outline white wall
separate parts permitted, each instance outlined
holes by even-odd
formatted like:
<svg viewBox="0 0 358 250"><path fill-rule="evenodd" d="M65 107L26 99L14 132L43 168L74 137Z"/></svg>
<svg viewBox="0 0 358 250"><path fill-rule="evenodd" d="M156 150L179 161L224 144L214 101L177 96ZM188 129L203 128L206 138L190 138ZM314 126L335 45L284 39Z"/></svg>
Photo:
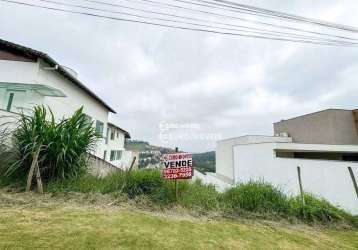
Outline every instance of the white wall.
<svg viewBox="0 0 358 250"><path fill-rule="evenodd" d="M35 62L26 62L16 61L4 60L0 60L0 82L21 83L36 83L38 72L39 64Z"/></svg>
<svg viewBox="0 0 358 250"><path fill-rule="evenodd" d="M224 176L230 179L234 182L234 170L233 168L234 164L233 147L236 145L243 145L252 143L273 142L292 142L292 139L288 137L263 136L262 136L244 136L240 137L223 140L217 142L216 151L216 173Z"/></svg>
<svg viewBox="0 0 358 250"><path fill-rule="evenodd" d="M223 192L227 189L232 187L232 185L226 181L223 180L220 176L215 173L212 173L208 172L204 174L194 169L194 175L192 179L193 181L200 180L203 182L201 183L207 184L214 185L217 191L218 190L219 192Z"/></svg>
<svg viewBox="0 0 358 250"><path fill-rule="evenodd" d="M299 187L297 171L297 166L301 166L301 172L304 191L319 196L344 209L354 214L358 214L358 199L350 176L347 167L351 166L357 178L358 176L358 163L338 161L316 160L296 159L276 158L274 151L276 147L284 148L285 144L267 143L261 144L239 145L234 147L234 165L236 181L238 183L253 180L264 180L280 187L289 194L294 195L299 194Z"/></svg>
<svg viewBox="0 0 358 250"><path fill-rule="evenodd" d="M71 115L78 109L82 106L84 106L84 112L90 116L94 119L98 119L107 124L109 110L101 104L86 92L70 81L68 80L56 71L50 70L44 70L44 67L48 67L50 66L40 62L39 72L36 81L38 84L42 84L50 86L61 90L66 96L65 98L61 97L46 97L45 102L51 107L58 118L67 117Z"/></svg>

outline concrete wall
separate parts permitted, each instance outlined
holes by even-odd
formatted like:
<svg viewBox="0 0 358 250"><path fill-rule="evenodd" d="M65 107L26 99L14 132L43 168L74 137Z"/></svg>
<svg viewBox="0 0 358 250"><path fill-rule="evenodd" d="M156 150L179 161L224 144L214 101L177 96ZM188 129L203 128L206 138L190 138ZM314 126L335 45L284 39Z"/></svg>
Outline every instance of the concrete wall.
<svg viewBox="0 0 358 250"><path fill-rule="evenodd" d="M297 171L297 166L301 167L303 187L305 192L312 193L329 201L354 214L358 214L358 198L356 193L347 167L351 166L357 179L358 177L358 163L338 161L295 159L276 158L274 150L278 148L286 148L287 145L295 146L295 144L271 143L264 143L260 144L240 145L234 147L234 166L236 183L245 182L252 180L263 180L279 186L287 193L291 195L299 195L299 185ZM302 148L303 144L298 146Z"/></svg>
<svg viewBox="0 0 358 250"><path fill-rule="evenodd" d="M92 175L101 178L105 177L111 174L121 170L115 166L105 161L100 158L93 155L90 155L89 172Z"/></svg>
<svg viewBox="0 0 358 250"><path fill-rule="evenodd" d="M332 109L322 111L279 122L274 124L274 133L279 134L284 132L289 134L290 137L292 137L294 142L301 143L333 144L340 145L348 144L346 145L358 144L358 136L354 118L353 112L348 110L336 110Z"/></svg>
<svg viewBox="0 0 358 250"><path fill-rule="evenodd" d="M261 136L243 136L240 137L218 141L216 147L216 173L231 179L231 182L234 182L233 156L233 146L243 144L257 143L268 142L291 142L293 139L285 137Z"/></svg>

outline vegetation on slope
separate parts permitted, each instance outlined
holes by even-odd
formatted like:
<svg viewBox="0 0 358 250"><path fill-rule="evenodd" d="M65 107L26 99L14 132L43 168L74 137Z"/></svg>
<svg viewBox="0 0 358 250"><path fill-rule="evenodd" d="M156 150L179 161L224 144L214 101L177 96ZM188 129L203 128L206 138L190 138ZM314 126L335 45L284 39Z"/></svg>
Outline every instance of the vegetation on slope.
<svg viewBox="0 0 358 250"><path fill-rule="evenodd" d="M48 195L18 194L4 193L0 191L0 249L143 249L263 249L358 249L358 230L310 227L302 225L292 225L281 222L276 222L244 220L209 219L208 217L195 218L178 212L163 213L145 212L134 207L113 205L113 200L93 194L83 195L70 194L62 196L52 197Z"/></svg>
<svg viewBox="0 0 358 250"><path fill-rule="evenodd" d="M80 178L67 180L49 184L47 188L48 192L55 193L66 193L71 192L111 194L113 197L126 195L129 199L144 200L146 205L159 208L168 208L178 206L185 208L190 212L202 214L216 213L225 217L251 217L271 219L277 219L298 220L315 224L331 224L340 223L352 226L357 226L357 219L348 213L340 209L335 207L328 202L308 194L306 196L306 203L303 208L299 197L290 197L286 195L279 189L267 183L261 182L250 182L245 184L241 184L222 193L217 192L213 186L203 184L199 181L194 182L186 181L179 181L179 197L176 199L174 182L164 180L161 176L160 172L156 170L140 170L131 172L120 172L104 178L100 179L90 176L84 176Z"/></svg>

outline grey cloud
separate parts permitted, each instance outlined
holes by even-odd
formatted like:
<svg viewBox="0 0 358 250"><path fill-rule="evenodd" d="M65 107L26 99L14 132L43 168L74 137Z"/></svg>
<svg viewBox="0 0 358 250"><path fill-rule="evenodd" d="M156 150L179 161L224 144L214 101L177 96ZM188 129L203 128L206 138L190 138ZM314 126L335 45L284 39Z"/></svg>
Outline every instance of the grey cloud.
<svg viewBox="0 0 358 250"><path fill-rule="evenodd" d="M356 108L357 77L355 73L358 67L356 49L344 49L224 36L154 27L143 25L110 21L94 18L27 8L1 3L0 4L0 37L11 41L18 42L48 53L64 64L78 71L82 80L116 109L119 113L112 118L121 126L129 130L134 138L148 140L156 144L161 144L159 125L163 121L175 123L199 123L201 129L188 132L207 134L216 133L224 138L248 134L272 134L272 122L282 119L328 107ZM354 26L358 26L356 15L357 7L354 0L341 2L330 0L311 1L251 0L243 0L239 2L316 18L324 15L329 20ZM214 150L215 140L172 140L167 146L179 146L182 150L195 151ZM174 134L185 133L189 131L170 131ZM344 14L340 13L343 8Z"/></svg>

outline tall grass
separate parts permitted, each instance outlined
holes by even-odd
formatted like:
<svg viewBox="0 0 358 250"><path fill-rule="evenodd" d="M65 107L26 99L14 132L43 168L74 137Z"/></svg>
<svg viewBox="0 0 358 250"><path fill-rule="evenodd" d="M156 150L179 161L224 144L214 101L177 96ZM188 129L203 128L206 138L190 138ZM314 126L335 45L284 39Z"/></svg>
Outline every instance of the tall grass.
<svg viewBox="0 0 358 250"><path fill-rule="evenodd" d="M89 123L85 115L82 111L82 108L78 110L69 118L56 122L52 111L42 106L35 107L35 108L32 116L21 115L16 125L16 128L13 134L13 146L19 154L19 158L6 169L5 175L10 178L24 180L29 171L34 152L40 147L39 161L39 165L43 181L47 182L54 180L76 177L86 172L87 158L87 153L93 151L97 140L97 135L91 123Z"/></svg>
<svg viewBox="0 0 358 250"><path fill-rule="evenodd" d="M228 208L237 213L239 213L243 211L247 211L255 213L262 213L283 214L287 214L289 210L289 204L288 200L286 196L279 188L275 187L270 184L263 182L255 182L251 181L244 184L240 184L234 188L230 189L224 193L224 200Z"/></svg>
<svg viewBox="0 0 358 250"><path fill-rule="evenodd" d="M152 205L168 208L175 206L179 206L199 214L218 213L226 216L235 217L240 216L261 217L274 219L281 218L292 220L299 220L308 223L330 224L331 223L344 223L357 226L357 219L348 213L332 205L326 201L307 194L305 196L306 204L303 208L299 197L291 197L286 195L278 188L270 184L263 182L250 182L236 186L223 193L217 192L214 186L204 184L199 181L179 181L179 195L178 199L176 198L174 181L165 181L160 175L160 172L156 170L139 170L130 172L118 172L104 178L100 179L90 176L83 176L79 178L59 181L48 184L47 191L53 193L79 192L86 193L96 193L111 194L115 197L119 194L124 195L132 199L139 197L144 197L146 201L150 201Z"/></svg>
<svg viewBox="0 0 358 250"><path fill-rule="evenodd" d="M295 216L300 218L305 221L312 223L328 223L344 221L351 221L354 225L358 226L358 220L343 210L330 204L327 200L321 198L321 199L316 198L313 194L304 194L305 202L304 207L301 202L301 197L291 197L289 200L291 212Z"/></svg>

